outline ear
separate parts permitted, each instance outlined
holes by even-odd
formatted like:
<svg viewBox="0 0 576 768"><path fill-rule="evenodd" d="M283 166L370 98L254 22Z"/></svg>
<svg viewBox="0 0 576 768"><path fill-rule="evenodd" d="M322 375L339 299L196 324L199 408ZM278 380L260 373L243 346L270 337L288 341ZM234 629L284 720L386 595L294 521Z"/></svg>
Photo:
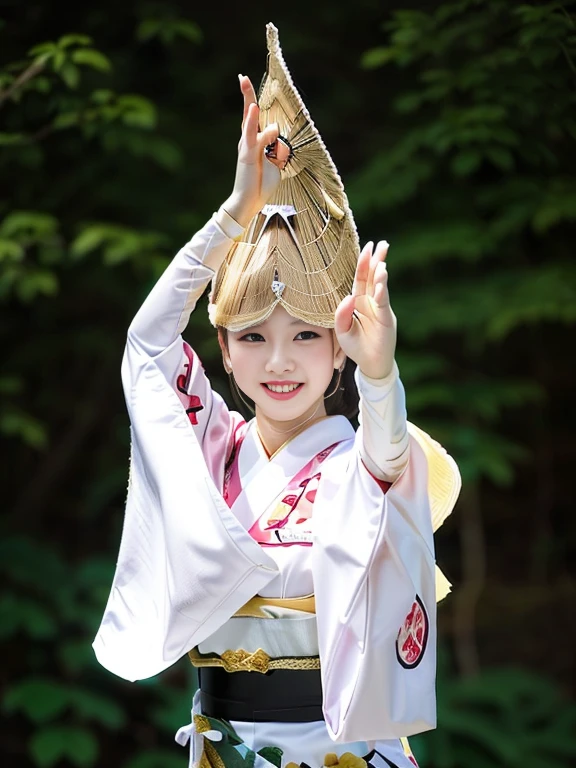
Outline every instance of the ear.
<svg viewBox="0 0 576 768"><path fill-rule="evenodd" d="M345 364L346 360L346 355L340 346L337 339L335 332L333 332L334 358L334 369L340 369Z"/></svg>
<svg viewBox="0 0 576 768"><path fill-rule="evenodd" d="M226 341L223 332L219 327L217 334L218 342L222 353L223 365L225 370L228 374L232 372L232 367L228 350Z"/></svg>

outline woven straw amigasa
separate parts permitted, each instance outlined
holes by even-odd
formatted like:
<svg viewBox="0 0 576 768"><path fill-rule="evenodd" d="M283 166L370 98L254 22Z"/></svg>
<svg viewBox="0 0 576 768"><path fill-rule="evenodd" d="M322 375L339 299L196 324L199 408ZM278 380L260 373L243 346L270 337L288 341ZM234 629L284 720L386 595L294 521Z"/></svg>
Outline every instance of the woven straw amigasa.
<svg viewBox="0 0 576 768"><path fill-rule="evenodd" d="M240 239L233 244L214 280L209 309L212 324L237 331L263 322L279 303L290 315L315 325L334 327L334 312L342 299L350 293L359 252L358 236L343 185L333 162L301 98L296 90L282 56L276 26L267 24L268 64L258 97L261 131L266 125L276 122L282 138L290 151L288 162L281 172L281 181L273 198L249 223Z"/></svg>

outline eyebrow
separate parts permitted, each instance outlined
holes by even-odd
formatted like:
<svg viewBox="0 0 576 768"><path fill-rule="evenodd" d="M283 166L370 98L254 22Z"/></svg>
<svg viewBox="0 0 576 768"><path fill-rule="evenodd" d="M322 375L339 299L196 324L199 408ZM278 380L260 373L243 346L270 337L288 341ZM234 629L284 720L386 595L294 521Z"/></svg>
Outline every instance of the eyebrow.
<svg viewBox="0 0 576 768"><path fill-rule="evenodd" d="M289 323L289 326L300 325L304 324L307 325L313 325L306 321L296 318ZM256 325L251 326L249 329L246 329L248 332L252 330L264 328L267 322L265 320L264 322Z"/></svg>

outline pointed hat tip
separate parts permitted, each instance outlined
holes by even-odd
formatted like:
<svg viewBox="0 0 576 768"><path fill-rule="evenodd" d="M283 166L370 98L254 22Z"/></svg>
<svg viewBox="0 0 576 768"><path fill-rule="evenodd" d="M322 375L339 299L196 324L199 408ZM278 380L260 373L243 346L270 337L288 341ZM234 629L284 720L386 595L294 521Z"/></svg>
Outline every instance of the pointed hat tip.
<svg viewBox="0 0 576 768"><path fill-rule="evenodd" d="M273 45L278 45L279 41L279 35L277 27L271 22L266 25L266 31L268 47L270 49Z"/></svg>

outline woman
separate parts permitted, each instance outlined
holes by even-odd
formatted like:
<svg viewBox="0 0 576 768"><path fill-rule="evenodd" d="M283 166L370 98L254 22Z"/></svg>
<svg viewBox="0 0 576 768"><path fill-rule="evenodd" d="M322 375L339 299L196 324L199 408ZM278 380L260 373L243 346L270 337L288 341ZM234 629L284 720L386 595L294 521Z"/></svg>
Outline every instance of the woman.
<svg viewBox="0 0 576 768"><path fill-rule="evenodd" d="M452 510L459 488L458 469L437 443L406 421L403 390L394 361L396 330L387 290L386 243L368 244L358 258L357 237L341 181L285 68L274 26L268 25L269 61L258 104L249 78L240 77L245 113L234 191L205 227L180 251L148 297L130 327L122 376L132 428L131 476L118 567L103 622L94 645L99 661L114 673L131 680L154 675L187 653L199 670L200 688L194 699L192 724L177 733L180 744L192 740L191 763L204 766L337 765L408 766L414 764L404 737L435 726L435 577L432 532ZM210 311L233 387L256 414L248 423L212 391L197 356L180 335L209 280L213 280ZM358 395L348 374L355 366L360 402L360 428L356 434L348 420Z"/></svg>

